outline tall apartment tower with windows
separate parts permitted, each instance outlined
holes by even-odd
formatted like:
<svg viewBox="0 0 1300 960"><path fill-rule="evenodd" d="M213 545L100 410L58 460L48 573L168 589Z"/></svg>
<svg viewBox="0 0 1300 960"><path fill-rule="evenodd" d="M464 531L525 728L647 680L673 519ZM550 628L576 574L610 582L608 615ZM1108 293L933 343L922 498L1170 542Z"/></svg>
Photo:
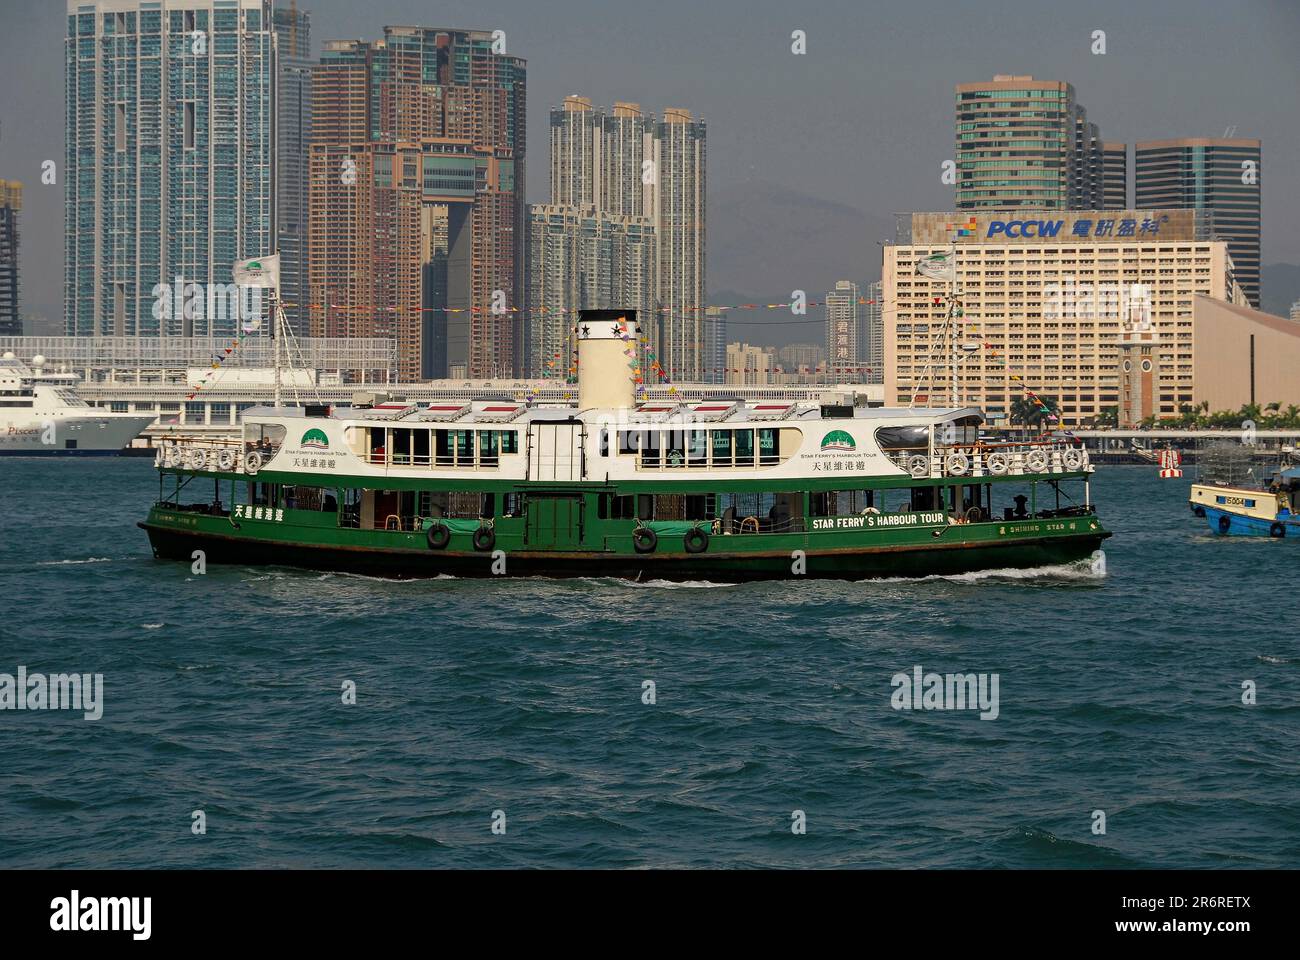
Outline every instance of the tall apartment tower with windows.
<svg viewBox="0 0 1300 960"><path fill-rule="evenodd" d="M1097 125L1088 122L1085 109L1077 103L1073 86L1065 82L1036 80L1030 75L996 75L992 81L956 84L956 207L961 210L1000 209L1019 207L1062 209L1095 209L1101 207L1104 185L1102 140Z"/></svg>
<svg viewBox="0 0 1300 960"><path fill-rule="evenodd" d="M311 137L312 73L309 14L294 6L273 9L272 19L277 41L277 62L275 134L276 154L275 173L276 249L281 259L281 296L287 319L296 331L306 334L307 300L308 162Z"/></svg>
<svg viewBox="0 0 1300 960"><path fill-rule="evenodd" d="M526 68L523 59L505 54L491 32L390 25L380 41L327 41L314 74L309 199L309 326L314 335L391 336L398 340L398 374L408 380L431 377L509 377L519 371L523 358L521 329L526 229L523 195L526 142Z"/></svg>
<svg viewBox="0 0 1300 960"><path fill-rule="evenodd" d="M873 281L866 289L866 302L860 309L859 355L866 369L863 381L870 383L883 383L884 335L882 301L882 281Z"/></svg>
<svg viewBox="0 0 1300 960"><path fill-rule="evenodd" d="M678 381L721 381L726 367L725 314L704 308L704 124L682 109L667 109L661 122L647 117L637 103L615 102L612 112L594 108L589 98L571 96L551 112L551 202L529 208L530 278L529 282L530 372L539 377L568 373L572 315L577 309L626 306L637 309L644 334L653 346L666 376Z"/></svg>
<svg viewBox="0 0 1300 960"><path fill-rule="evenodd" d="M827 364L830 382L843 384L859 381L860 353L860 343L859 286L850 280L837 281L834 289L825 295Z"/></svg>
<svg viewBox="0 0 1300 960"><path fill-rule="evenodd" d="M1261 140L1240 138L1185 138L1138 142L1135 149L1135 205L1139 208L1167 208L1204 210L1212 214L1214 234L1227 241L1236 276L1251 306L1258 307L1260 294L1261 178Z"/></svg>
<svg viewBox="0 0 1300 960"><path fill-rule="evenodd" d="M23 328L19 307L19 242L18 215L22 206L22 183L0 179L0 336L22 336Z"/></svg>
<svg viewBox="0 0 1300 960"><path fill-rule="evenodd" d="M237 317L161 309L154 291L159 284L227 285L236 259L270 253L275 247L273 196L275 35L269 0L68 0L65 48L65 325L69 335L180 336L233 334Z"/></svg>
<svg viewBox="0 0 1300 960"><path fill-rule="evenodd" d="M719 337L711 335L705 306L706 276L706 127L704 121L694 119L688 110L669 107L655 127L652 173L655 178L654 216L658 245L657 271L659 311L656 340L660 362L677 381L707 382L726 366L725 353L719 356Z"/></svg>
<svg viewBox="0 0 1300 960"><path fill-rule="evenodd" d="M1103 168L1103 208L1109 210L1123 210L1130 209L1128 198L1128 157L1127 144L1118 142L1104 142L1102 146Z"/></svg>

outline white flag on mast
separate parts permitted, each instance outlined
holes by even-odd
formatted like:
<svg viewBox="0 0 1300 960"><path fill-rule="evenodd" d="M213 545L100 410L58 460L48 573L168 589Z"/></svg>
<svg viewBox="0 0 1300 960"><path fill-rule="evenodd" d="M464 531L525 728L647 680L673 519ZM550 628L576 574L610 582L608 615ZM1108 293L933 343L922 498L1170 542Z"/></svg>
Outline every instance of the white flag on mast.
<svg viewBox="0 0 1300 960"><path fill-rule="evenodd" d="M955 261L949 253L937 253L918 260L916 267L916 272L932 279L943 281L952 281L956 280Z"/></svg>
<svg viewBox="0 0 1300 960"><path fill-rule="evenodd" d="M278 289L280 284L280 257L278 253L270 256L253 258L238 261L232 266L234 283L241 286Z"/></svg>

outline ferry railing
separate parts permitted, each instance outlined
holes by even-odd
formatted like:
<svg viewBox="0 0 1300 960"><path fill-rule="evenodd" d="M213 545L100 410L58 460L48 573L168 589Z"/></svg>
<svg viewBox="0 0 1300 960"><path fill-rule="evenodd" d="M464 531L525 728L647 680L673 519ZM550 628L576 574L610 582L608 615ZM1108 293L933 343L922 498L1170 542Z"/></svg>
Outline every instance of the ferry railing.
<svg viewBox="0 0 1300 960"><path fill-rule="evenodd" d="M1037 442L985 443L936 445L931 453L921 449L897 451L892 457L894 463L916 479L947 479L1045 475L1094 471L1088 452L1082 444L1068 441Z"/></svg>

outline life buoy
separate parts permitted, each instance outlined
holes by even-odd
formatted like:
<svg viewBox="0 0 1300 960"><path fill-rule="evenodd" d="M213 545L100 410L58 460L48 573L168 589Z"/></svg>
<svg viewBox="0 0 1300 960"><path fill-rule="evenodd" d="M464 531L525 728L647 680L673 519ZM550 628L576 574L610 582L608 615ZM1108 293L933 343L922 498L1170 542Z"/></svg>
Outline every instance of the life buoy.
<svg viewBox="0 0 1300 960"><path fill-rule="evenodd" d="M236 456L233 450L227 449L222 449L217 456L217 463L218 469L225 471L229 471L234 468Z"/></svg>
<svg viewBox="0 0 1300 960"><path fill-rule="evenodd" d="M930 465L927 457L919 455L912 455L907 462L907 468L909 473L912 478L917 479L928 477L930 473Z"/></svg>
<svg viewBox="0 0 1300 960"><path fill-rule="evenodd" d="M448 545L451 535L451 531L446 525L439 523L434 523L428 528L426 536L427 543L430 549L439 550L443 549Z"/></svg>
<svg viewBox="0 0 1300 960"><path fill-rule="evenodd" d="M1286 525L1280 522L1275 522L1270 526L1269 533L1270 537L1275 538L1284 538L1286 535Z"/></svg>
<svg viewBox="0 0 1300 960"><path fill-rule="evenodd" d="M693 528L684 535L684 545L686 552L694 554L702 553L707 550L709 542L709 536L707 532L700 527Z"/></svg>
<svg viewBox="0 0 1300 960"><path fill-rule="evenodd" d="M1025 455L1025 463L1027 468L1032 472L1039 473L1045 471L1048 465L1048 456L1046 452L1036 448Z"/></svg>
<svg viewBox="0 0 1300 960"><path fill-rule="evenodd" d="M632 534L634 548L637 553L651 553L657 548L657 535L653 529L646 527L637 527Z"/></svg>
<svg viewBox="0 0 1300 960"><path fill-rule="evenodd" d="M1231 527L1231 518L1226 515L1221 515L1218 520L1218 526L1219 532L1224 534L1228 533Z"/></svg>
<svg viewBox="0 0 1300 960"><path fill-rule="evenodd" d="M1205 512L1204 507L1200 505L1196 505L1193 509L1194 515L1199 518L1203 518L1206 516Z"/></svg>
<svg viewBox="0 0 1300 960"><path fill-rule="evenodd" d="M948 455L946 462L946 467L949 474L960 476L965 475L970 469L970 458L965 453L955 452Z"/></svg>
<svg viewBox="0 0 1300 960"><path fill-rule="evenodd" d="M967 523L979 522L982 518L983 514L982 508L973 506L965 510L964 518Z"/></svg>
<svg viewBox="0 0 1300 960"><path fill-rule="evenodd" d="M247 474L256 474L261 468L263 464L263 459L262 454L258 451L254 450L248 452L244 459L244 469Z"/></svg>
<svg viewBox="0 0 1300 960"><path fill-rule="evenodd" d="M200 448L192 451L190 458L191 469L198 471L202 471L206 469L207 463L207 451Z"/></svg>
<svg viewBox="0 0 1300 960"><path fill-rule="evenodd" d="M175 468L180 464L181 456L179 449L173 446L165 450L164 459L164 463L167 468Z"/></svg>
<svg viewBox="0 0 1300 960"><path fill-rule="evenodd" d="M996 476L1001 476L1006 474L1010 467L1010 460L1006 453L1000 452L994 452L988 455L986 463L987 467L989 473Z"/></svg>
<svg viewBox="0 0 1300 960"><path fill-rule="evenodd" d="M475 530L472 538L474 549L480 551L486 552L492 550L495 544L495 533L493 528L489 526L481 526Z"/></svg>
<svg viewBox="0 0 1300 960"><path fill-rule="evenodd" d="M1077 448L1066 449L1062 456L1062 461L1066 469L1073 471L1079 469L1083 466L1084 460L1081 450Z"/></svg>

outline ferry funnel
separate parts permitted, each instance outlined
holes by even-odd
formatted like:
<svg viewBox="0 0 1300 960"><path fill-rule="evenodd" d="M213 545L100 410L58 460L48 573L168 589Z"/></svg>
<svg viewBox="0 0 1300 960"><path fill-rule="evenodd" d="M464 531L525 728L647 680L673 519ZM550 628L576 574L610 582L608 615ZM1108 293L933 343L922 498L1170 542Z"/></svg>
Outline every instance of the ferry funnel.
<svg viewBox="0 0 1300 960"><path fill-rule="evenodd" d="M605 408L629 408L635 405L635 388L633 373L639 338L639 328L635 310L581 310L575 332L578 348L578 405L580 409Z"/></svg>

